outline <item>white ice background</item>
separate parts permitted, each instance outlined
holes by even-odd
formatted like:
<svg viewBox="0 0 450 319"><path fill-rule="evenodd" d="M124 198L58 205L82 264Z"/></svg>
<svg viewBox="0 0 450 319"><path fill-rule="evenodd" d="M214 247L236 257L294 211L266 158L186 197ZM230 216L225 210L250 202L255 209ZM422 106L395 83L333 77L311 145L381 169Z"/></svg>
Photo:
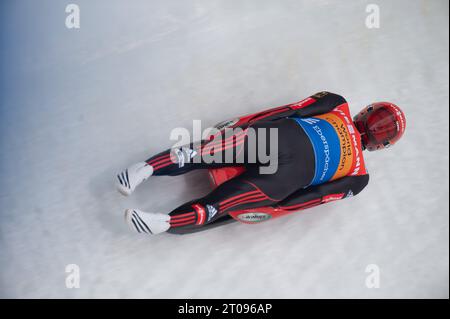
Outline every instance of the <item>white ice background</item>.
<svg viewBox="0 0 450 319"><path fill-rule="evenodd" d="M449 130L448 33L449 4L447 0L305 1L217 1L137 1L75 0L69 1L2 1L0 8L1 43L0 142L0 297L15 298L233 298L312 298L449 297L449 157L448 146ZM257 225L234 224L189 236L164 235L151 237L130 233L123 220L123 210L129 207L166 213L184 202L210 191L206 172L194 172L178 177L155 177L144 183L129 199L122 196L112 187L116 172L172 145L168 135L174 127L192 127L192 120L201 119L205 127L228 118L300 100L323 89L345 95L353 113L373 101L388 100L397 103L407 113L407 130L403 139L390 150L365 154L371 177L369 185L359 196ZM80 5L81 29L67 29L65 8L70 2ZM380 6L380 29L366 28L366 5L373 2ZM81 276L79 289L66 289L67 264L78 264ZM380 287L369 289L365 285L368 264L377 264L380 270Z"/></svg>

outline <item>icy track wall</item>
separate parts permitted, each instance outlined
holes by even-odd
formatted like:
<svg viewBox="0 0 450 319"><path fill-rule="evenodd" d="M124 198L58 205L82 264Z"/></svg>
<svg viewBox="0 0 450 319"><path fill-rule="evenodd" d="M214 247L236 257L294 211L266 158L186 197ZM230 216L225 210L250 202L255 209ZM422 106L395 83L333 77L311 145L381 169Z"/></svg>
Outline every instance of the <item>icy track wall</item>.
<svg viewBox="0 0 450 319"><path fill-rule="evenodd" d="M68 29L65 25L67 1L2 1L0 5L1 40L0 135L0 296L9 298L160 297L177 298L200 297L314 298L323 297L428 297L448 298L449 239L448 190L449 89L448 84L448 1L374 1L380 7L380 29L365 27L367 1L73 1L80 9L80 29ZM113 190L114 175L124 167L172 145L168 135L173 127L192 127L192 119L202 119L205 126L244 113L297 101L322 89L345 95L353 113L372 101L389 100L405 109L408 124L405 136L392 150L365 154L372 181L359 196L254 226L235 224L184 237L165 235L150 238L129 232L123 221L123 209L130 207L166 213L179 204L208 192L209 186L205 172L194 172L185 176L152 178L127 199ZM66 289L67 264L79 265L80 288ZM380 288L367 288L366 281L372 263L379 269Z"/></svg>

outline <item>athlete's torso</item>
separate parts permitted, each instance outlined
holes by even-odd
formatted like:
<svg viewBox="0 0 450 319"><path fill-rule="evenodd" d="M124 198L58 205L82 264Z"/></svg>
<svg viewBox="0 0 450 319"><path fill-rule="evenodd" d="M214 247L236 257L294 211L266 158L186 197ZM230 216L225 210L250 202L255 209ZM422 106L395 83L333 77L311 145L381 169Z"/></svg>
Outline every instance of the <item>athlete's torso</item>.
<svg viewBox="0 0 450 319"><path fill-rule="evenodd" d="M304 118L292 117L303 130L310 140L314 152L315 162L315 168L314 177L309 185L316 185L321 184L347 176L362 175L366 173L360 137L360 135L353 123L347 104L342 104L330 112L312 117Z"/></svg>

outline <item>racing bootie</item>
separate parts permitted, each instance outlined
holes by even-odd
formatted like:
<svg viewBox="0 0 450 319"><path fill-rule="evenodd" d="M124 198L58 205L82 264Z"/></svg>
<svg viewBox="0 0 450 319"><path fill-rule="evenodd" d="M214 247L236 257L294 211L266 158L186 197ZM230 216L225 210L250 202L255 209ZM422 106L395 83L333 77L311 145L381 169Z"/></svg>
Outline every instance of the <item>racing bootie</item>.
<svg viewBox="0 0 450 319"><path fill-rule="evenodd" d="M117 175L116 187L120 193L126 196L130 195L135 189L135 188L153 174L153 167L145 162L140 162L131 166L123 171Z"/></svg>
<svg viewBox="0 0 450 319"><path fill-rule="evenodd" d="M125 212L125 218L126 222L131 229L139 233L153 234L157 234L162 233L166 231L170 228L170 216L165 214L159 213L148 213L135 209L127 209Z"/></svg>

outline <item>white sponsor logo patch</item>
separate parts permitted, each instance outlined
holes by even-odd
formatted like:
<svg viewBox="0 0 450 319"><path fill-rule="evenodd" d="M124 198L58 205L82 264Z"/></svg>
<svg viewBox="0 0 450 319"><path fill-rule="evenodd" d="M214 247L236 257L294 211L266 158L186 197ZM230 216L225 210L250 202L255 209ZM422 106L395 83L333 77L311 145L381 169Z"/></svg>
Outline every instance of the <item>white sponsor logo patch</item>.
<svg viewBox="0 0 450 319"><path fill-rule="evenodd" d="M218 211L217 210L214 206L210 205L206 205L206 207L208 211L208 221L209 221L216 215Z"/></svg>
<svg viewBox="0 0 450 319"><path fill-rule="evenodd" d="M305 119L301 119L301 121L305 122L312 125L312 124L316 124L316 123L320 122L320 120L312 118L307 118Z"/></svg>
<svg viewBox="0 0 450 319"><path fill-rule="evenodd" d="M254 212L250 213L246 213L240 214L236 217L242 221L246 222L255 223L265 221L271 218L272 217L270 214L258 212Z"/></svg>
<svg viewBox="0 0 450 319"><path fill-rule="evenodd" d="M223 130L222 129L231 127L235 125L239 120L239 118L235 118L237 119L228 120L221 122L215 125L215 128L219 130Z"/></svg>
<svg viewBox="0 0 450 319"><path fill-rule="evenodd" d="M175 150L175 155L176 155L179 168L183 167L185 164L186 163L190 162L190 161L197 153L198 152L194 150L189 148L183 147L182 148L176 149Z"/></svg>

